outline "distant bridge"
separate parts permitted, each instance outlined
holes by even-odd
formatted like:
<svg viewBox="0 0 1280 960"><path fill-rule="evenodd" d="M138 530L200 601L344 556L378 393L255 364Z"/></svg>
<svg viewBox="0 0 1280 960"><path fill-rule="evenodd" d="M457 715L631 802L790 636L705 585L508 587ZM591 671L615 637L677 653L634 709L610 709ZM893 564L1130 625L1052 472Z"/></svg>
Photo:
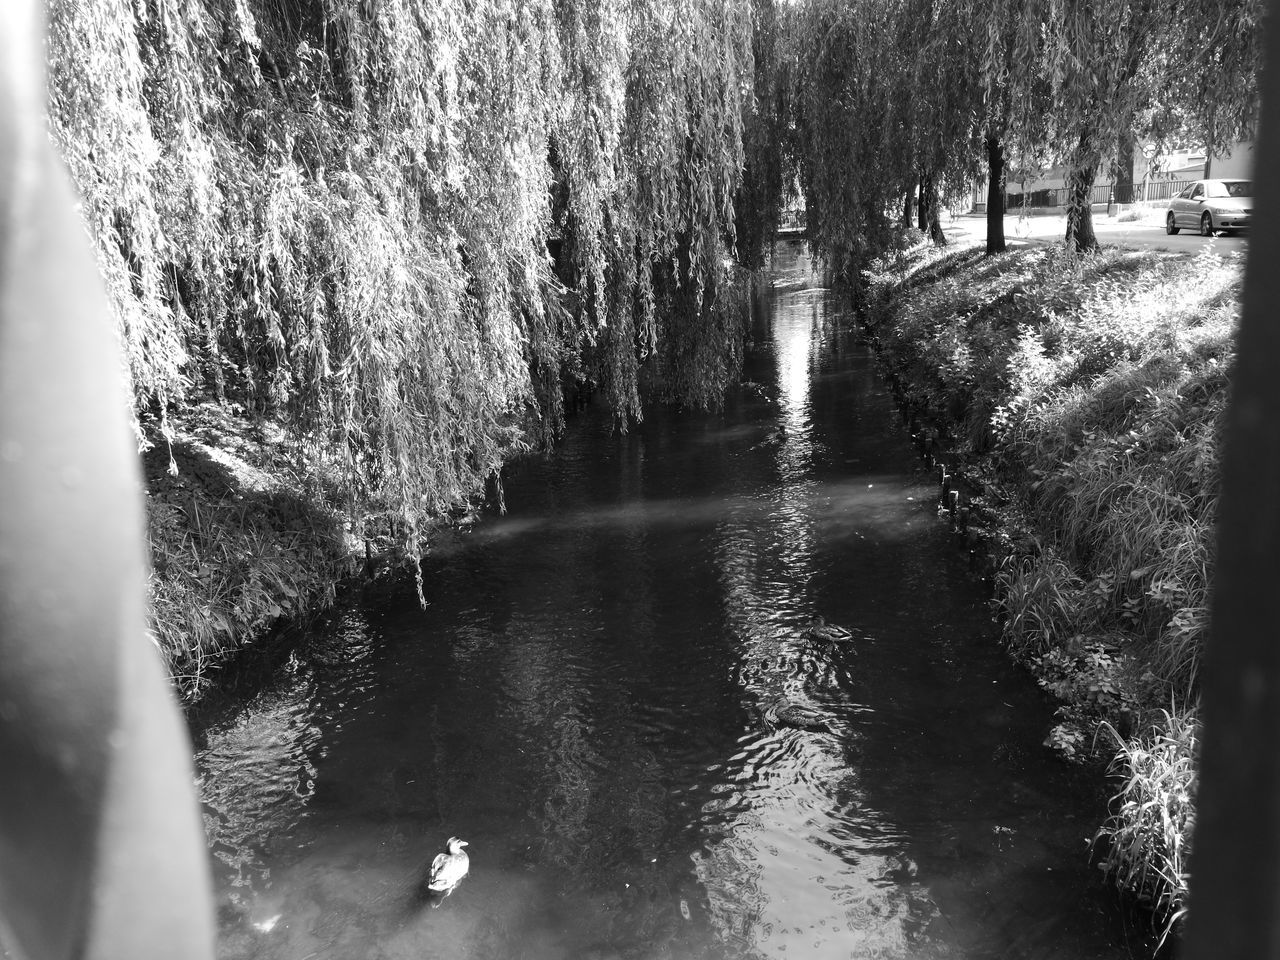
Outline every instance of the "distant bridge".
<svg viewBox="0 0 1280 960"><path fill-rule="evenodd" d="M782 211L778 223L777 235L781 237L804 236L807 230L806 219L806 210L802 208L787 208Z"/></svg>

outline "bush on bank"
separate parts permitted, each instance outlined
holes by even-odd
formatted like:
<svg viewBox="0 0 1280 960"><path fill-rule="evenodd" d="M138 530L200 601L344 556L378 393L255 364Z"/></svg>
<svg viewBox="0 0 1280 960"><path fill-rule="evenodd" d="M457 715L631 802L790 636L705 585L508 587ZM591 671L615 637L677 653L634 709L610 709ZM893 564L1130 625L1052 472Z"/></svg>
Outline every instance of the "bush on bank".
<svg viewBox="0 0 1280 960"><path fill-rule="evenodd" d="M1107 848L1104 866L1117 884L1150 906L1166 935L1183 915L1188 854L1194 818L1197 683L1205 635L1219 478L1219 452L1242 270L1240 259L1109 249L1086 258L1043 246L988 258L973 250L926 250L916 247L872 263L865 275L863 317L886 362L900 379L905 403L946 445L978 491L973 509L997 520L1002 532L996 581L1007 646L1063 704L1047 742L1076 760L1114 748L1113 770L1124 785L1098 837Z"/></svg>

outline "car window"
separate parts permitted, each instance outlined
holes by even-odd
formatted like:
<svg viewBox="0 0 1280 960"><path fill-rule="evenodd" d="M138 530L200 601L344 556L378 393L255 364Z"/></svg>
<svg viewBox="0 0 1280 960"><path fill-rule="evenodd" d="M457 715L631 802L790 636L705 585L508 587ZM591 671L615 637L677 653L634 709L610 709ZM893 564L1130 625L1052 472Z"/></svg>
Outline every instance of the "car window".
<svg viewBox="0 0 1280 960"><path fill-rule="evenodd" d="M1195 199L1199 197L1203 194L1203 184L1196 183L1192 189L1189 198L1191 199Z"/></svg>
<svg viewBox="0 0 1280 960"><path fill-rule="evenodd" d="M1210 181L1205 184L1205 193L1207 197L1214 198L1218 198L1227 197L1231 195L1228 191L1228 185L1219 181Z"/></svg>
<svg viewBox="0 0 1280 960"><path fill-rule="evenodd" d="M1193 190L1195 185L1191 185L1183 189L1177 196L1178 199L1189 199Z"/></svg>
<svg viewBox="0 0 1280 960"><path fill-rule="evenodd" d="M1229 196L1247 198L1252 197L1252 181L1230 181L1225 184Z"/></svg>

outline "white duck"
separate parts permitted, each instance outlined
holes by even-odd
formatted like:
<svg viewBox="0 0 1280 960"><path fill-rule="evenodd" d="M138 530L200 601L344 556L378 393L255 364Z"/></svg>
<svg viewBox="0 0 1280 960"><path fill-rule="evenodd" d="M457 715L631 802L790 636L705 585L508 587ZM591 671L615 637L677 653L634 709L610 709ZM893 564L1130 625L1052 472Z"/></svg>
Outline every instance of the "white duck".
<svg viewBox="0 0 1280 960"><path fill-rule="evenodd" d="M462 848L468 845L467 841L451 836L446 843L447 853L439 853L432 862L427 887L431 892L448 894L469 872L469 856Z"/></svg>

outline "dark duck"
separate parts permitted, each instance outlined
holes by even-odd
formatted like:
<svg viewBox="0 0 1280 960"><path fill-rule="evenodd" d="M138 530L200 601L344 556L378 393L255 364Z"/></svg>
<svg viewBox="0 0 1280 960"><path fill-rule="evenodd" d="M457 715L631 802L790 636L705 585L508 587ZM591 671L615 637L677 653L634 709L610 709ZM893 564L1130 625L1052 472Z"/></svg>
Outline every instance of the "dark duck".
<svg viewBox="0 0 1280 960"><path fill-rule="evenodd" d="M829 624L820 616L814 616L801 635L805 638L818 643L852 643L855 639L854 635L847 629L833 624Z"/></svg>

